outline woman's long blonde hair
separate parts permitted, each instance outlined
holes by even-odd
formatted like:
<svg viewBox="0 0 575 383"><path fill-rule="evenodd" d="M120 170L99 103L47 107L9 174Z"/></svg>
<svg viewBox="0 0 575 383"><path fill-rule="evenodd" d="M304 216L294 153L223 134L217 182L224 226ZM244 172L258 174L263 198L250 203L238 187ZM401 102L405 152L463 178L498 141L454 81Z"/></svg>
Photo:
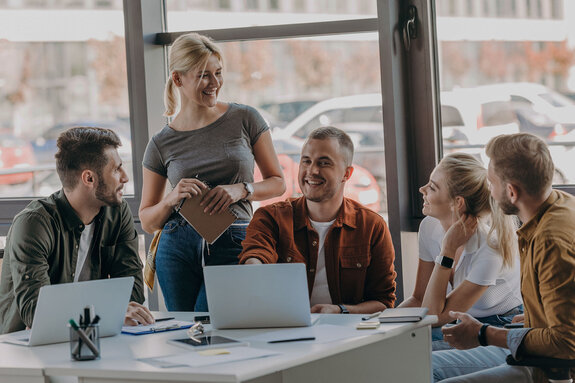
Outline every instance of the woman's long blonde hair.
<svg viewBox="0 0 575 383"><path fill-rule="evenodd" d="M166 82L164 93L164 99L165 109L164 116L173 116L176 112L179 103L178 92L176 91L174 82L172 76L174 72L182 75L191 70L206 66L209 58L213 53L223 65L223 58L222 53L218 46L208 37L195 33L190 33L178 37L174 42L170 50L169 59L169 76Z"/></svg>
<svg viewBox="0 0 575 383"><path fill-rule="evenodd" d="M495 200L491 197L487 179L487 170L477 158L467 153L453 153L444 157L438 165L445 173L447 188L450 198L455 199L458 195L465 200L465 212L481 219L490 218L490 229L488 235L488 245L499 252L503 258L503 266L511 267L517 252L517 241L515 231L517 226L515 218L504 214L501 209L497 207Z"/></svg>

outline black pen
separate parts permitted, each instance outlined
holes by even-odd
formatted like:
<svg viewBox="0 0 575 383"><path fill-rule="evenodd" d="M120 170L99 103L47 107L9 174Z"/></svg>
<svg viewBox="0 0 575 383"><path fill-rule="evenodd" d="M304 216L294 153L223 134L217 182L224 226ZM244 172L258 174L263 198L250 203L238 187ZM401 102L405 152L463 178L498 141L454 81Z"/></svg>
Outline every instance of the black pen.
<svg viewBox="0 0 575 383"><path fill-rule="evenodd" d="M165 318L161 318L155 319L155 322L158 322L172 320L176 318L173 317L163 317Z"/></svg>
<svg viewBox="0 0 575 383"><path fill-rule="evenodd" d="M306 337L302 338L298 338L288 339L276 340L268 341L268 343L284 343L288 342L307 341L312 341L316 339L315 337Z"/></svg>

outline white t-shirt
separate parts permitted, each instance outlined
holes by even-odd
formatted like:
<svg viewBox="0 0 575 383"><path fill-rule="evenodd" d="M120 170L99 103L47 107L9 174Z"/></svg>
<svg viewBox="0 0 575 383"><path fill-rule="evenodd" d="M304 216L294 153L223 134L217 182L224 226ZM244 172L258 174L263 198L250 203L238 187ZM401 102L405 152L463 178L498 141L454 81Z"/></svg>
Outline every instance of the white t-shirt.
<svg viewBox="0 0 575 383"><path fill-rule="evenodd" d="M80 241L78 251L78 255L75 272L74 278L74 282L77 282L79 280L81 273L83 267L90 249L94 231L94 221L90 224L85 226L80 238Z"/></svg>
<svg viewBox="0 0 575 383"><path fill-rule="evenodd" d="M467 280L478 285L489 286L485 292L473 306L468 310L469 314L477 318L495 315L503 314L516 307L522 303L520 288L520 269L518 255L511 268L502 268L503 259L497 250L490 247L487 242L487 234L489 229L480 224L477 231L468 241L455 268L452 288L457 288L463 281ZM445 232L438 219L427 217L422 220L419 230L419 256L422 261L433 262L440 253L441 245Z"/></svg>
<svg viewBox="0 0 575 383"><path fill-rule="evenodd" d="M311 306L318 304L333 304L329 290L325 264L325 253L324 244L327 233L335 221L335 220L328 222L316 222L310 219L311 224L318 234L319 239L318 256L312 294L310 300Z"/></svg>

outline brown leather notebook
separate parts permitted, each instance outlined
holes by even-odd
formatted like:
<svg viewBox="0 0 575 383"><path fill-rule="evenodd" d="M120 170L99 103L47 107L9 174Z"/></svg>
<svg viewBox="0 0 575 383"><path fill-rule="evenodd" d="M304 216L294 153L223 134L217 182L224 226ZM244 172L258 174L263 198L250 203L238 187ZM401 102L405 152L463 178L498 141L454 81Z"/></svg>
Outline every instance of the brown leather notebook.
<svg viewBox="0 0 575 383"><path fill-rule="evenodd" d="M221 235L236 219L236 215L229 209L219 214L209 215L203 211L206 206L200 206L201 196L209 190L207 189L200 195L190 198L184 200L179 209L180 215L210 244L214 243Z"/></svg>

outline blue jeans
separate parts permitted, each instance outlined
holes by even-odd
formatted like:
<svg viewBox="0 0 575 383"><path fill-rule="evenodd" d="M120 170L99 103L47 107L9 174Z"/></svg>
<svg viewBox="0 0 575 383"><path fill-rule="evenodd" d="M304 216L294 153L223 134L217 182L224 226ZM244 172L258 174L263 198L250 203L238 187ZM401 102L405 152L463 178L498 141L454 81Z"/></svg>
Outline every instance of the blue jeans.
<svg viewBox="0 0 575 383"><path fill-rule="evenodd" d="M507 365L505 360L510 351L506 349L493 346L479 347L467 350L449 350L437 351L432 353L432 365L434 382L456 383L521 383L532 382L533 369L528 367L512 366Z"/></svg>
<svg viewBox="0 0 575 383"><path fill-rule="evenodd" d="M168 311L208 311L208 307L203 276L203 265L232 265L238 263L238 256L242 249L241 243L245 238L248 221L238 220L233 224L211 245L207 244L191 225L178 215L174 215L166 223L162 231L156 255L156 272Z"/></svg>
<svg viewBox="0 0 575 383"><path fill-rule="evenodd" d="M498 327L502 327L507 324L511 323L514 316L519 314L523 314L523 305L519 305L513 309L503 314L499 315L493 315L476 319L483 323L486 323ZM440 327L433 327L432 330L432 350L434 351L450 349L452 348L448 343L443 340L443 334Z"/></svg>

